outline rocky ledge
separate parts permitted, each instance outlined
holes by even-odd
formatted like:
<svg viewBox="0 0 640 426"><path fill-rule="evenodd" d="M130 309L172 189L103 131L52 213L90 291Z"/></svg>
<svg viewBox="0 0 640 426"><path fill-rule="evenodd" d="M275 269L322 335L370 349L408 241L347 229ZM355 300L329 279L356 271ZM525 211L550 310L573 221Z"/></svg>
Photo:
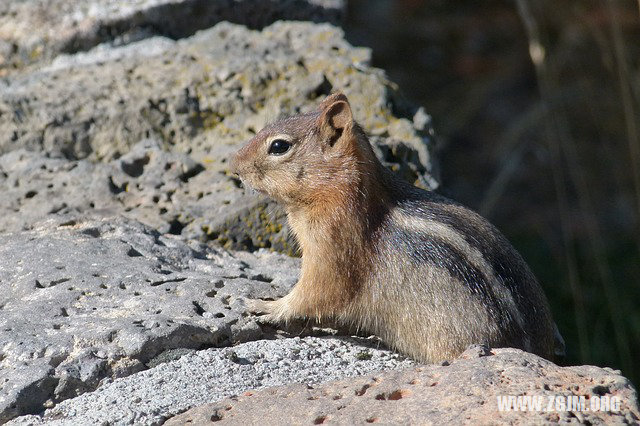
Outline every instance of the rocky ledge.
<svg viewBox="0 0 640 426"><path fill-rule="evenodd" d="M640 414L635 390L628 381L612 370L586 366L578 367L561 367L534 355L515 349L496 349L491 351L483 347L472 347L455 360L438 365L429 365L312 385L306 384L293 384L246 392L233 397L194 408L169 420L166 425L225 423L241 425L264 425L264 419L277 419L274 424L343 424L348 425L372 423L389 424L609 424L638 424Z"/></svg>
<svg viewBox="0 0 640 426"><path fill-rule="evenodd" d="M351 98L356 118L370 135L377 155L390 169L417 185L434 189L433 134L428 114L405 103L382 72L370 66L370 50L349 46L341 30L327 23L273 22L284 17L336 23L342 16L345 2L328 0L210 1L189 0L117 2L109 1L24 0L0 5L0 342L0 424L151 424L217 421L236 423L324 423L491 422L633 423L639 420L637 397L631 384L616 371L588 366L562 368L528 353L507 349L472 348L460 358L440 365L420 366L384 348L375 337L349 337L348 333L301 322L284 327L267 326L245 310L246 298L280 298L296 283L299 266L281 210L267 199L245 194L228 170L228 156L267 122L283 115L308 111L332 90L341 89ZM498 395L550 397L619 398L619 410L592 413L574 409L544 412L498 411Z"/></svg>
<svg viewBox="0 0 640 426"><path fill-rule="evenodd" d="M87 50L101 43L107 43L116 46L155 36L162 36L174 39L183 38L223 21L245 25L251 28L260 29L279 19L340 23L344 16L345 2L341 0L131 0L124 2L113 0L92 0L79 2L72 0L22 0L0 2L0 76L54 57L61 53L74 53Z"/></svg>
<svg viewBox="0 0 640 426"><path fill-rule="evenodd" d="M0 185L5 201L0 206L0 231L21 229L53 212L81 212L107 208L151 225L162 231L212 241L233 249L271 248L292 254L295 250L287 239L287 228L279 208L264 198L245 196L236 179L228 174L227 160L234 151L270 120L312 108L333 89L340 88L352 99L356 117L372 136L379 157L397 173L425 187L433 187L430 120L423 110L407 108L391 91L382 72L368 66L370 51L348 45L340 29L326 24L279 22L259 32L225 22L179 41L156 37L119 47L99 46L86 53L62 56L0 81L0 152L9 155L1 158Z"/></svg>

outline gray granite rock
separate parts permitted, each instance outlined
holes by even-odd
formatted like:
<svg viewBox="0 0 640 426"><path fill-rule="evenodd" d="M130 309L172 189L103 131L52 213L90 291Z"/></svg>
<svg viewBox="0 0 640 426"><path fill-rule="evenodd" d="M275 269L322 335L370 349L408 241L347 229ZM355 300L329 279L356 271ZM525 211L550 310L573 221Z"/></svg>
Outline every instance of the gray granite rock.
<svg viewBox="0 0 640 426"><path fill-rule="evenodd" d="M155 228L161 233L176 234L205 241L212 239L229 247L255 249L263 247L293 254L295 250L287 235L288 230L282 210L263 198L245 192L219 173L196 162L189 155L164 151L157 141L149 139L140 142L126 155L107 163L94 163L87 160L68 160L61 156L53 156L38 152L19 150L0 156L0 191L3 195L3 202L0 206L0 233L27 229L52 214L83 214L95 211L107 211L137 220ZM218 231L221 235L211 235Z"/></svg>
<svg viewBox="0 0 640 426"><path fill-rule="evenodd" d="M162 364L152 369L106 383L94 391L63 402L48 410L41 416L26 416L15 420L9 424L39 424L64 425L97 424L123 425L127 424L156 425L188 408L240 394L248 390L293 383L313 384L341 378L366 374L376 371L407 367L414 363L386 350L377 349L370 341L364 339L340 338L301 338L255 341L224 349L210 349L186 354L177 360Z"/></svg>
<svg viewBox="0 0 640 426"><path fill-rule="evenodd" d="M331 89L342 89L351 99L356 117L370 134L378 156L395 172L423 187L435 187L430 154L432 128L423 110L411 111L396 100L382 72L369 67L370 51L348 45L339 29L326 24L279 22L259 32L225 23L177 42L162 38L149 39L118 48L101 47L85 53L58 57L48 66L7 78L0 94L0 153L26 149L40 153L41 160L19 160L14 153L0 159L0 183L12 197L0 209L10 213L0 220L0 229L21 229L50 211L62 211L73 206L81 211L99 207L131 212L132 216L162 231L215 241L228 248L243 249L269 248L292 254L296 251L289 240L281 209L263 198L245 196L228 169L227 159L241 144L270 120L286 114L311 110ZM53 184L60 196L53 196L45 187ZM395 114L402 110L407 119ZM32 167L37 162L43 170ZM75 162L85 158L91 162Z"/></svg>
<svg viewBox="0 0 640 426"><path fill-rule="evenodd" d="M342 31L330 25L295 22L279 22L259 32L225 22L179 42L154 38L118 48L97 48L85 54L59 57L49 66L7 78L0 96L0 153L20 148L62 153L69 158L113 159L127 153L132 145L151 135L159 139L165 148L191 153L196 161L206 162L221 170L226 170L225 161L238 146L272 119L313 108L332 90L342 89L352 101L356 118L372 136L382 155L414 180L428 182L430 127L422 112L404 118L394 115L394 97L388 89L384 73L368 66L370 50L352 47L344 40Z"/></svg>
<svg viewBox="0 0 640 426"><path fill-rule="evenodd" d="M285 294L296 281L298 260L266 252L235 254L169 235L163 235L137 222L111 216L99 219L75 218L68 216L53 216L29 231L0 234L0 381L3 390L0 394L0 423L21 414L37 412L59 401L94 389L106 380L129 375L146 368L146 364L167 350L226 346L236 342L260 338L263 334L261 327L245 311L244 297L277 297Z"/></svg>
<svg viewBox="0 0 640 426"><path fill-rule="evenodd" d="M0 3L0 75L29 64L47 60L62 52L74 52L86 50L100 43L108 42L114 45L120 45L156 35L160 35L176 39L185 37L222 21L227 21L245 25L254 28L261 28L280 19L339 23L344 15L344 0L137 0L133 1L95 0L85 1L63 0L22 0L18 1L4 1Z"/></svg>
<svg viewBox="0 0 640 426"><path fill-rule="evenodd" d="M430 127L420 110L415 121L394 117L383 73L368 67L369 51L348 46L337 28L300 23L280 23L259 32L226 23L179 42L157 37L119 47L103 44L88 52L58 56L53 62L29 69L0 81L0 192L0 237L3 241L0 307L3 394L0 398L1 419L39 410L93 389L112 378L126 376L187 350L261 338L264 329L247 317L239 295L258 290L257 297L284 295L286 287L274 277L288 275L288 287L295 281L297 261L264 253L223 255L192 240L187 244L171 234L217 242L231 248L269 248L292 253L281 210L263 198L246 195L226 169L227 157L270 118L311 108L336 85L355 92L363 121L373 134L378 154L394 169L426 185L432 181L428 172ZM243 273L253 263L261 272ZM212 255L223 272L210 265ZM270 271L273 263L284 270Z"/></svg>

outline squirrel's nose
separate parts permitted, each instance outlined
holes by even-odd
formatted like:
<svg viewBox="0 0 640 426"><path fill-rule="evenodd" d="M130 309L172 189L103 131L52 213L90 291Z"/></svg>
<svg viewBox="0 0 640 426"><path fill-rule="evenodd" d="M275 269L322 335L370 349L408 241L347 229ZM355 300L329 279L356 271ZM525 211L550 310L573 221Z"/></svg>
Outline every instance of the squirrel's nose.
<svg viewBox="0 0 640 426"><path fill-rule="evenodd" d="M248 163L252 157L253 150L252 145L253 139L243 145L231 158L230 164L229 166L230 172L238 176L242 175L243 171L246 171Z"/></svg>

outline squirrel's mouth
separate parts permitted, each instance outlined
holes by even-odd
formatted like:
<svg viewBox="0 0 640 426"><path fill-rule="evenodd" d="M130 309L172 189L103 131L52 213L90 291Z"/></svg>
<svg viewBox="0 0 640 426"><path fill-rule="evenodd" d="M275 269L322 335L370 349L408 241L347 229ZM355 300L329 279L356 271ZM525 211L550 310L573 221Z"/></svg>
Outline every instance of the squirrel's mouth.
<svg viewBox="0 0 640 426"><path fill-rule="evenodd" d="M252 195L261 194L268 195L267 192L261 189L256 188L252 185L245 179L239 176L239 180L241 184L241 187L247 195L248 194Z"/></svg>

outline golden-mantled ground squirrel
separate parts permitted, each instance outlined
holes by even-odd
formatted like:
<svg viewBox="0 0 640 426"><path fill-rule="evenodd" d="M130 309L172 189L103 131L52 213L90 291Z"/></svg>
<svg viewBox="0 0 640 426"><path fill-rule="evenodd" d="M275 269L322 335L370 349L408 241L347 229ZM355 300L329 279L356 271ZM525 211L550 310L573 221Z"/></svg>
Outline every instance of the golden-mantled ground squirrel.
<svg viewBox="0 0 640 426"><path fill-rule="evenodd" d="M339 93L326 98L314 112L280 120L264 128L237 153L232 162L232 168L246 184L278 200L286 209L290 225L302 249L302 267L300 279L290 293L276 301L248 301L253 312L264 312L268 321L286 321L297 317L328 318L374 333L393 348L423 362L436 362L457 356L471 344L484 343L492 347L517 347L552 360L563 344L554 324L545 295L526 263L501 233L478 214L436 193L419 189L397 178L379 162L364 132L354 120L347 97Z"/></svg>

